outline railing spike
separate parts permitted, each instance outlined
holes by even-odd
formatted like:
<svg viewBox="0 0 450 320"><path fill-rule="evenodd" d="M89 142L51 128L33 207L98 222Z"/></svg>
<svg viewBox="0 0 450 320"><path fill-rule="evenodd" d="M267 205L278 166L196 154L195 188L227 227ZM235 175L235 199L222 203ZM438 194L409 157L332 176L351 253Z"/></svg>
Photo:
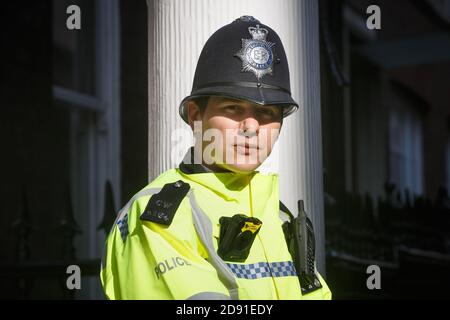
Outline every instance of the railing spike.
<svg viewBox="0 0 450 320"><path fill-rule="evenodd" d="M111 183L108 179L105 184L104 203L104 207L103 218L102 222L98 225L97 230L103 230L107 236L116 218L116 212L114 198L113 188Z"/></svg>
<svg viewBox="0 0 450 320"><path fill-rule="evenodd" d="M63 234L63 256L64 260L76 260L76 250L73 242L76 235L82 233L81 229L77 223L74 217L72 204L71 197L70 187L66 185L66 193L65 195L66 199L65 206L65 210L63 210L63 215L60 222L60 228Z"/></svg>
<svg viewBox="0 0 450 320"><path fill-rule="evenodd" d="M30 250L29 237L34 229L31 225L30 220L29 207L26 189L23 184L21 187L21 196L22 200L18 218L13 222L12 227L16 232L17 237L16 244L16 249L15 251L16 255L15 260L19 262L28 261L30 257Z"/></svg>

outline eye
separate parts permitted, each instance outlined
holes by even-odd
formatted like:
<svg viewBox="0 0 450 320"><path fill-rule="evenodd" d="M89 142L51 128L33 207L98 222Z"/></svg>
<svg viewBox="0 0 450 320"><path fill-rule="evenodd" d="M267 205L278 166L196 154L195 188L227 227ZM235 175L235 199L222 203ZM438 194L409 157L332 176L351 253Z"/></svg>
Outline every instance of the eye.
<svg viewBox="0 0 450 320"><path fill-rule="evenodd" d="M227 105L223 107L224 110L230 113L236 113L240 112L240 107L237 105Z"/></svg>
<svg viewBox="0 0 450 320"><path fill-rule="evenodd" d="M261 113L265 114L266 115L272 115L275 113L270 109L263 108L261 111Z"/></svg>
<svg viewBox="0 0 450 320"><path fill-rule="evenodd" d="M275 118L277 116L277 112L271 108L266 108L262 107L258 110L260 114L266 118Z"/></svg>

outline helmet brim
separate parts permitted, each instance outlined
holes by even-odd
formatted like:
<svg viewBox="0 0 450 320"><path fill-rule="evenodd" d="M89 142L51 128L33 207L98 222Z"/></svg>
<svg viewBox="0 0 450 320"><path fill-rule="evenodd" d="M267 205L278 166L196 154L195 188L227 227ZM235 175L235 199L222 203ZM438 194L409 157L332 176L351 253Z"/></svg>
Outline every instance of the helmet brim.
<svg viewBox="0 0 450 320"><path fill-rule="evenodd" d="M247 101L260 105L276 105L283 108L283 118L287 117L299 108L299 104L293 99L289 93L280 90L267 88L254 88L234 86L218 86L211 88L204 88L196 90L190 95L184 98L180 104L179 109L179 113L182 119L188 124L187 107L186 109L187 102L195 98L209 96L218 96Z"/></svg>

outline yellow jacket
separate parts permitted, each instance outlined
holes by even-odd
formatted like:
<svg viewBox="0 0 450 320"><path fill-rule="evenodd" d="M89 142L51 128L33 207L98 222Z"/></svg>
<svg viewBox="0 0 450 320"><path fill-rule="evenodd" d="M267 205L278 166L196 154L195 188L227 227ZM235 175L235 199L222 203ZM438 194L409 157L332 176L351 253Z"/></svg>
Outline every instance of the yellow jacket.
<svg viewBox="0 0 450 320"><path fill-rule="evenodd" d="M220 173L207 172L202 166L181 164L179 168L166 171L133 197L120 212L106 242L101 271L101 282L108 299L331 299L331 293L322 277L317 274L323 287L303 296L298 279L284 236L279 215L278 176L262 174L256 171L246 175L228 172ZM223 216L230 217L238 213L254 217L262 221L262 226L253 243L248 258L242 263L223 261L217 254L220 227L219 218ZM169 225L141 219L151 197L160 192L165 185L175 188L181 184L190 189L179 204L173 219Z"/></svg>

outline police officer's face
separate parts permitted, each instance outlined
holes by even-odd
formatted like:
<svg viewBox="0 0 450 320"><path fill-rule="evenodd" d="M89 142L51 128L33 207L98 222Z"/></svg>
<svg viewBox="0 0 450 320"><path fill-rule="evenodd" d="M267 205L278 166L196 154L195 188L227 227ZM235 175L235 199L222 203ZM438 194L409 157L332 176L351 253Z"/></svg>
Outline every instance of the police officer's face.
<svg viewBox="0 0 450 320"><path fill-rule="evenodd" d="M194 102L189 104L189 116L191 125L194 129L198 144L200 136L198 132L199 126L203 137L202 141L203 161L205 165L216 171L224 169L236 172L249 172L255 170L270 154L278 136L281 125L282 114L280 109L275 106L261 106L245 101L219 97L210 97L207 107L202 114ZM193 121L202 121L200 127L198 122L195 127Z"/></svg>

